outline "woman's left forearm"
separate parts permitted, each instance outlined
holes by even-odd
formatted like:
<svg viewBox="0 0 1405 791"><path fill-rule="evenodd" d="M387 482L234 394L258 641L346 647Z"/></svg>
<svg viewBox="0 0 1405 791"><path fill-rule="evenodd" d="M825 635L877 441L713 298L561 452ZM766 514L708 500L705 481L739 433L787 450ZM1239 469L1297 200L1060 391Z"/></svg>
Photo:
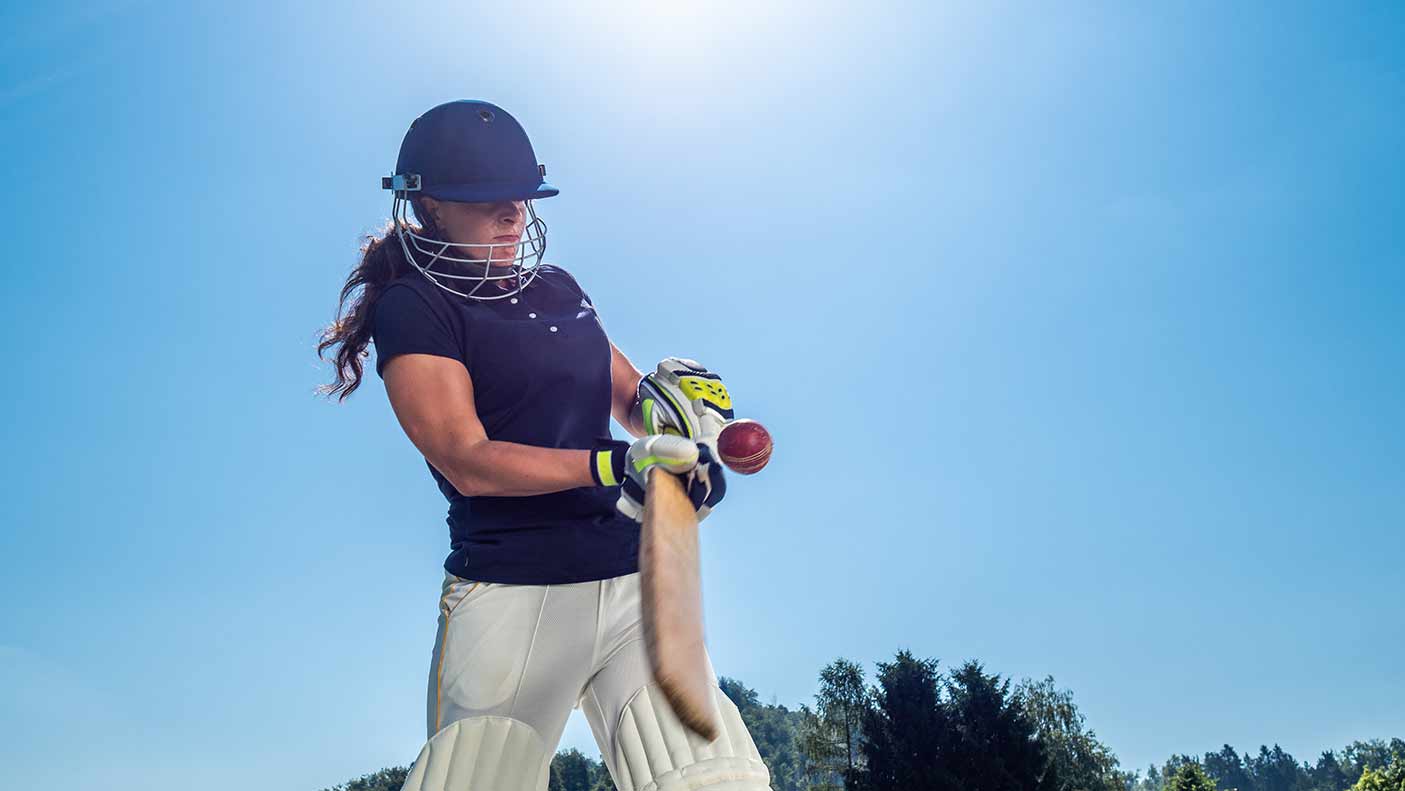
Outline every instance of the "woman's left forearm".
<svg viewBox="0 0 1405 791"><path fill-rule="evenodd" d="M638 407L638 386L643 374L611 343L612 359L612 414L615 419L632 437L642 437L645 433Z"/></svg>

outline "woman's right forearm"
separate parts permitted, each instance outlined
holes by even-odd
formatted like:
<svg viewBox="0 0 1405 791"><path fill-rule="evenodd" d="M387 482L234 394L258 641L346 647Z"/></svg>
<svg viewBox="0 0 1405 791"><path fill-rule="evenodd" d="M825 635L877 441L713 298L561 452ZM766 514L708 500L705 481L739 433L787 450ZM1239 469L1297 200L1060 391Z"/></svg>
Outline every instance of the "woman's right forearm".
<svg viewBox="0 0 1405 791"><path fill-rule="evenodd" d="M399 422L414 445L440 474L464 496L531 496L595 485L589 449L561 449L490 440L476 412L471 381L465 366L456 360L427 354L404 354L393 357L385 368L385 386Z"/></svg>
<svg viewBox="0 0 1405 791"><path fill-rule="evenodd" d="M545 448L522 444L484 439L453 448L444 457L430 462L460 493L467 496L531 496L596 485L590 470L591 450Z"/></svg>

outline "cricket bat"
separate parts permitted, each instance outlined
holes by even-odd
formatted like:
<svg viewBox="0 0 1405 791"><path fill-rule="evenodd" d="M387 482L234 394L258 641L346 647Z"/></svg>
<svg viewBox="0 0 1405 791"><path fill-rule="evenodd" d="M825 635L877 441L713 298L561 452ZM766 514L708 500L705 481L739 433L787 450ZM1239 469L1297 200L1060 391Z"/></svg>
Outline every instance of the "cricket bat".
<svg viewBox="0 0 1405 791"><path fill-rule="evenodd" d="M649 473L644 508L640 555L643 629L652 672L672 709L686 727L710 743L717 737L719 716L713 696L704 644L697 515L679 477L655 466Z"/></svg>

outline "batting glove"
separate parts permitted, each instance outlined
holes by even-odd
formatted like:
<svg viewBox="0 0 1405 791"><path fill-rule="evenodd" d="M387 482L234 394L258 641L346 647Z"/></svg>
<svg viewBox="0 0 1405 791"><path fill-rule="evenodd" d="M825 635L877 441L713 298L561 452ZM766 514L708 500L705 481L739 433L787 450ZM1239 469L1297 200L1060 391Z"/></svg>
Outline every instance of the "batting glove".
<svg viewBox="0 0 1405 791"><path fill-rule="evenodd" d="M717 434L734 415L731 398L720 377L692 360L669 357L660 362L656 371L645 375L638 386L638 407L640 422L648 434L666 434L677 435L714 444Z"/></svg>
<svg viewBox="0 0 1405 791"><path fill-rule="evenodd" d="M725 475L709 444L674 435L655 434L643 437L630 444L611 441L592 452L592 473L598 485L614 485L618 481L621 490L616 509L637 522L642 522L647 480L650 469L657 466L671 473L684 476L685 490L697 513L700 523L722 499L726 491Z"/></svg>

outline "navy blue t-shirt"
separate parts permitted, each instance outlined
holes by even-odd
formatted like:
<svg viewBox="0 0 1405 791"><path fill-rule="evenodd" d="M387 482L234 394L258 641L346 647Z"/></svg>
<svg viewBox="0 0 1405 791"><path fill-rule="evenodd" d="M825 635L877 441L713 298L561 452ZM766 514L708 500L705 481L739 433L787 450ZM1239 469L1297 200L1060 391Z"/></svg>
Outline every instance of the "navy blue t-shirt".
<svg viewBox="0 0 1405 791"><path fill-rule="evenodd" d="M612 391L610 345L589 298L565 269L543 264L531 285L513 298L479 303L445 292L415 271L390 283L375 303L372 324L377 374L394 355L409 353L431 354L458 360L466 366L473 384L476 411L489 439L550 448L590 449L609 436ZM620 487L585 487L529 497L464 496L430 464L430 471L449 504L450 551L444 569L466 579L517 584L553 584L605 579L638 571L639 525L615 509Z"/></svg>

